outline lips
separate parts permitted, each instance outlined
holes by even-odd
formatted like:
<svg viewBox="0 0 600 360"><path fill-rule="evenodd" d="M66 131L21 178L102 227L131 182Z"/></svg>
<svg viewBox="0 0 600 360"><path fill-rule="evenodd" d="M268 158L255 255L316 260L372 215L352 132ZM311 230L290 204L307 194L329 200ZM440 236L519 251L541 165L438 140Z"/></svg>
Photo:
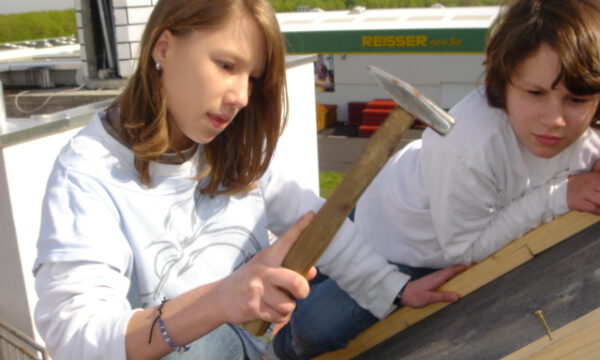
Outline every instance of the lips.
<svg viewBox="0 0 600 360"><path fill-rule="evenodd" d="M225 128L228 125L229 121L227 118L218 115L210 114L209 113L208 118L212 126L217 130L221 130Z"/></svg>
<svg viewBox="0 0 600 360"><path fill-rule="evenodd" d="M538 142L539 143L544 146L551 147L558 145L562 140L562 138L554 136L548 135L535 135L535 137Z"/></svg>

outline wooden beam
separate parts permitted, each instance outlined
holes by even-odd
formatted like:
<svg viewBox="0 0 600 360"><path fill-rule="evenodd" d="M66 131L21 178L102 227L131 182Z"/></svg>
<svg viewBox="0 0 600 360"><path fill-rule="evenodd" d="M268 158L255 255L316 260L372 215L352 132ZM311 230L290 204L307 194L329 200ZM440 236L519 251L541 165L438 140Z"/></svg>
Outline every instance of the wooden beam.
<svg viewBox="0 0 600 360"><path fill-rule="evenodd" d="M457 276L441 287L442 290L455 292L464 297L481 287L489 283L530 260L536 255L574 235L584 229L600 221L600 216L581 212L572 211L544 224L512 242L463 273ZM320 355L315 359L322 360L330 360L349 359L358 355L412 325L449 305L445 303L435 303L423 308L418 309L406 307L400 308L385 319L375 324L349 343L347 348Z"/></svg>

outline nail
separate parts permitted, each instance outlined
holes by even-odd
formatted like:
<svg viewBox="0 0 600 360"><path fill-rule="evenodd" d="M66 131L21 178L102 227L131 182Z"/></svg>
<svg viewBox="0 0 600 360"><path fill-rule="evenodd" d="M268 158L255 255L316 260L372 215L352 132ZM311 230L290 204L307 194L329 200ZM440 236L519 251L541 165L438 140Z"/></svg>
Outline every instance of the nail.
<svg viewBox="0 0 600 360"><path fill-rule="evenodd" d="M536 310L535 313L540 319L550 340L554 340L553 339L551 335L551 331L542 313L542 310Z"/></svg>

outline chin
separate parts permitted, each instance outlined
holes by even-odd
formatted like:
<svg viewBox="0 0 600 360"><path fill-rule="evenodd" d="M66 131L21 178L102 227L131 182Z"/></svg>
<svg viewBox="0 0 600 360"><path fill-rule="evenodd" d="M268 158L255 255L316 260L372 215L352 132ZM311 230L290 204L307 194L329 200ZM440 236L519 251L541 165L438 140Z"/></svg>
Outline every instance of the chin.
<svg viewBox="0 0 600 360"><path fill-rule="evenodd" d="M202 134L204 135L200 135L192 139L194 141L199 144L205 145L213 141L219 134Z"/></svg>
<svg viewBox="0 0 600 360"><path fill-rule="evenodd" d="M564 149L557 150L555 149L539 149L533 152L530 148L530 152L537 157L547 159L553 158L554 157L564 150Z"/></svg>

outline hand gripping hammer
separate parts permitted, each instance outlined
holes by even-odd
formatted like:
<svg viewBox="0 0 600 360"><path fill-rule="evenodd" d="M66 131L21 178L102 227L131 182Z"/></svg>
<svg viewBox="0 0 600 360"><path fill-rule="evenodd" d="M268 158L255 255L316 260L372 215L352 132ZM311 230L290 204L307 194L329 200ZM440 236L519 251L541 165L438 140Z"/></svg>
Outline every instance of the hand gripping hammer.
<svg viewBox="0 0 600 360"><path fill-rule="evenodd" d="M411 127L414 121L418 119L425 123L442 135L446 134L454 124L452 117L417 90L409 84L374 66L369 66L369 71L375 78L387 91L400 107L393 110L378 130L374 133L366 144L346 175L316 215L314 219L300 236L290 250L283 261L282 266L293 270L303 275L307 273L327 247L368 185L393 153L407 129ZM244 324L243 327L256 337L264 334L270 324L261 320L256 320Z"/></svg>

